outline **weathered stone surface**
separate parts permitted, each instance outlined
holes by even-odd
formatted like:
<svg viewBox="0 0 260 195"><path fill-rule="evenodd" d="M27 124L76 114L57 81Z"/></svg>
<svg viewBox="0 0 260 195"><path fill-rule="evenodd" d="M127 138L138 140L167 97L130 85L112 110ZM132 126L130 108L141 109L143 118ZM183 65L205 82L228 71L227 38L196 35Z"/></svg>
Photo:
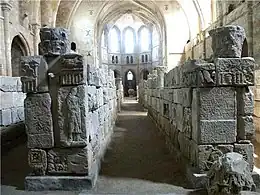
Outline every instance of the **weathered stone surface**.
<svg viewBox="0 0 260 195"><path fill-rule="evenodd" d="M16 123L24 120L24 107L15 107L17 108L12 108L11 111L12 119L12 123Z"/></svg>
<svg viewBox="0 0 260 195"><path fill-rule="evenodd" d="M234 144L234 152L236 152L242 155L243 155L244 160L248 162L250 170L252 173L254 166L254 155L253 157L254 151L254 147L252 143L248 143L250 144Z"/></svg>
<svg viewBox="0 0 260 195"><path fill-rule="evenodd" d="M32 170L32 175L45 175L47 167L47 158L46 151L45 151L41 149L30 149L28 153L28 163Z"/></svg>
<svg viewBox="0 0 260 195"><path fill-rule="evenodd" d="M215 60L216 69L217 85L220 86L249 86L254 85L254 70L255 62L253 58L248 57L246 58L239 59L235 58L219 58Z"/></svg>
<svg viewBox="0 0 260 195"><path fill-rule="evenodd" d="M87 88L84 84L76 87L62 87L58 89L57 97L53 96L53 101L56 97L56 104L54 108L57 110L56 113L53 113L55 117L58 117L54 119L55 128L55 136L57 140L55 140L58 145L64 147L82 147L87 145L86 138L88 137L87 126L87 113L88 109Z"/></svg>
<svg viewBox="0 0 260 195"><path fill-rule="evenodd" d="M236 127L236 120L201 120L196 130L194 127L192 130L192 137L196 142L200 144L221 143L235 143L236 141L236 134L237 136Z"/></svg>
<svg viewBox="0 0 260 195"><path fill-rule="evenodd" d="M12 116L11 109L4 109L0 110L0 125L3 125L4 126L12 124Z"/></svg>
<svg viewBox="0 0 260 195"><path fill-rule="evenodd" d="M222 195L235 194L239 194L240 191L245 190L251 191L252 190L254 191L256 187L252 178L251 173L249 166L249 164L244 160L242 155L238 154L239 153L231 152L233 153L228 153L218 158L211 167L208 173L207 174L208 178L209 178L207 186L207 190L209 195L224 194Z"/></svg>
<svg viewBox="0 0 260 195"><path fill-rule="evenodd" d="M183 88L182 91L182 105L185 107L191 107L192 99L192 89L190 88Z"/></svg>
<svg viewBox="0 0 260 195"><path fill-rule="evenodd" d="M27 144L28 148L52 148L54 145L53 125L52 122L51 103L51 99L49 93L42 93L40 94L28 94L24 102L25 116L25 121L26 131L28 136L28 140Z"/></svg>
<svg viewBox="0 0 260 195"><path fill-rule="evenodd" d="M183 106L179 104L177 104L176 113L177 127L179 130L183 132Z"/></svg>
<svg viewBox="0 0 260 195"><path fill-rule="evenodd" d="M215 147L212 145L198 145L198 146L194 148L194 147L192 148L194 155L193 153L193 158L195 161L195 166L198 168L199 172L203 173L209 170L213 164L215 160L216 160L221 156L226 153L234 151L233 150L233 146L231 145L220 145ZM195 146L194 144L193 146Z"/></svg>
<svg viewBox="0 0 260 195"><path fill-rule="evenodd" d="M193 96L192 109L194 117L197 115L199 118L199 120L227 120L232 119L232 120L236 119L236 93L235 89L228 87L223 88L215 87L213 88L208 88L194 89L193 92Z"/></svg>
<svg viewBox="0 0 260 195"><path fill-rule="evenodd" d="M228 26L220 27L209 31L209 33L212 38L212 47L213 53L215 58L239 58L241 57L242 47L245 37L245 32L243 28L239 26L229 25Z"/></svg>
<svg viewBox="0 0 260 195"><path fill-rule="evenodd" d="M94 86L89 86L87 87L88 89L88 105L89 111L92 111L98 108L97 103L97 101L96 94L97 96L96 91L96 87Z"/></svg>
<svg viewBox="0 0 260 195"><path fill-rule="evenodd" d="M20 77L16 77L4 76L0 76L0 91L5 92L11 92L18 91L17 88L18 82L20 79Z"/></svg>
<svg viewBox="0 0 260 195"><path fill-rule="evenodd" d="M184 108L183 115L183 126L182 124L183 131L185 136L189 138L192 138L192 124L191 109L189 108Z"/></svg>
<svg viewBox="0 0 260 195"><path fill-rule="evenodd" d="M39 44L40 52L41 55L57 55L64 54L70 52L70 44L68 36L69 34L68 30L63 28L51 28L45 27L40 29L40 35L41 43Z"/></svg>
<svg viewBox="0 0 260 195"><path fill-rule="evenodd" d="M252 116L239 116L238 119L237 127L238 131L238 138L241 139L245 139L250 140L254 138L255 136L255 128L253 118Z"/></svg>
<svg viewBox="0 0 260 195"><path fill-rule="evenodd" d="M236 140L236 114L236 102L235 89L227 87L225 88L215 88L207 88L195 89L193 90L192 111L192 138L198 143L204 144L217 143L234 143Z"/></svg>
<svg viewBox="0 0 260 195"><path fill-rule="evenodd" d="M88 173L88 147L84 147L86 148L80 148L60 149L53 149L49 151L48 150L47 158L48 162L48 166L47 171L48 169L48 174L70 174L87 175Z"/></svg>
<svg viewBox="0 0 260 195"><path fill-rule="evenodd" d="M21 59L21 65L22 73L21 78L22 86L22 90L24 93L47 92L49 91L48 86L47 73L48 69L48 65L43 56L22 56Z"/></svg>
<svg viewBox="0 0 260 195"><path fill-rule="evenodd" d="M254 96L251 90L247 87L242 87L244 88L238 88L237 91L237 104L240 106L237 106L237 111L238 115L244 116L245 115L252 115L254 112Z"/></svg>
<svg viewBox="0 0 260 195"><path fill-rule="evenodd" d="M94 176L27 176L25 179L25 189L31 191L40 191L61 190L69 190L74 191L86 189L90 189L94 186L95 180Z"/></svg>
<svg viewBox="0 0 260 195"><path fill-rule="evenodd" d="M51 81L50 85L67 86L86 84L87 78L86 80L85 73L87 68L83 65L83 56L76 53L67 53L63 55L49 63L49 69L48 71L49 77Z"/></svg>

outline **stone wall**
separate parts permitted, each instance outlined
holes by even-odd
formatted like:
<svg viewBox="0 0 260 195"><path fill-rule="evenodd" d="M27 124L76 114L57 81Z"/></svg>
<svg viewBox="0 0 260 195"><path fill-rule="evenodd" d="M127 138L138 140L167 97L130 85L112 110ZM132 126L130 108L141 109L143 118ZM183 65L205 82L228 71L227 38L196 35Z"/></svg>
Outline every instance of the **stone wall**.
<svg viewBox="0 0 260 195"><path fill-rule="evenodd" d="M13 124L24 120L24 101L25 95L22 91L20 78L16 77L0 76L0 101L1 99L0 106L0 126L5 126Z"/></svg>
<svg viewBox="0 0 260 195"><path fill-rule="evenodd" d="M215 57L213 61L197 60L191 60L187 61L182 65L171 70L164 76L156 71L148 75L148 80L143 82L139 85L140 89L140 101L144 106L148 108L148 114L154 121L164 136L168 147L172 151L179 151L196 173L204 173L208 171L214 161L220 156L228 152L237 152L243 155L245 159L250 165L252 172L254 163L253 159L253 146L250 140L254 138L255 134L253 119L253 94L248 86L254 85L254 69L256 65L253 58L240 58L236 55L227 54L230 50L226 48L220 37L218 37L218 42L222 47L214 52ZM164 87L160 86L161 80L164 80ZM224 56L230 55L229 59ZM233 56L237 58L231 58Z"/></svg>
<svg viewBox="0 0 260 195"><path fill-rule="evenodd" d="M103 156L108 144L110 141L117 114L117 111L121 109L118 106L118 102L121 102L121 97L118 95L120 94L116 88L115 78L114 75L114 71L110 70L107 65L102 65L104 66L100 68L96 68L93 66L89 66L88 81L88 93L89 121L90 137L93 150L94 154L94 159L100 160L102 156Z"/></svg>
<svg viewBox="0 0 260 195"><path fill-rule="evenodd" d="M236 4L235 9L231 12L227 14L227 9L229 2L220 1L219 4L224 4L222 9L217 10L222 13L218 13L218 18L210 27L203 32L200 33L202 37L204 36L205 38L199 40L195 39L185 46L185 56L186 60L189 58L193 59L210 58L213 53L211 46L211 38L208 34L208 31L212 28L217 27L223 25L238 25L242 26L245 30L246 35L248 44L248 50L249 56L253 57L258 65L260 62L260 46L258 42L260 38L259 28L258 28L260 20L260 1L245 1L244 3ZM258 67L259 70L256 70L255 75L256 73L255 80L255 85L252 90L254 94L255 98L255 108L254 115L256 130L256 139L260 144L260 125L258 121L260 120L260 79L259 81L260 75L260 68Z"/></svg>

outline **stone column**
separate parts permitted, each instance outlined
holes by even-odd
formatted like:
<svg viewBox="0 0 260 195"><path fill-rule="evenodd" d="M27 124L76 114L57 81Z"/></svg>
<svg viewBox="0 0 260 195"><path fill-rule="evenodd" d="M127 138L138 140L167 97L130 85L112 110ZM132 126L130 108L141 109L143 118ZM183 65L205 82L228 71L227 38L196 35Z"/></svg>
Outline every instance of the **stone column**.
<svg viewBox="0 0 260 195"><path fill-rule="evenodd" d="M10 40L9 23L10 9L11 11L12 6L11 4L4 2L6 3L2 3L1 6L3 12L4 20L4 36L5 52L6 64L4 69L5 69L7 77L8 76L12 76L12 72L11 57L11 44Z"/></svg>
<svg viewBox="0 0 260 195"><path fill-rule="evenodd" d="M157 87L162 88L164 87L164 75L166 68L164 67L156 67L158 77L157 75Z"/></svg>
<svg viewBox="0 0 260 195"><path fill-rule="evenodd" d="M34 55L39 55L39 52L38 45L40 42L40 35L39 37L40 29L40 24L34 23L36 24L31 24L33 31L34 35L33 40L34 51Z"/></svg>

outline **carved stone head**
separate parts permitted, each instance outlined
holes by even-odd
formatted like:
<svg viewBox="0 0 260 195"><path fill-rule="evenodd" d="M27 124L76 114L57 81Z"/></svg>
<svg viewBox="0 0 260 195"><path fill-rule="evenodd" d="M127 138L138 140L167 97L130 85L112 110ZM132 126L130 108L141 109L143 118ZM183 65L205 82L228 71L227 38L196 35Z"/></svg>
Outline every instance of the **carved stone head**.
<svg viewBox="0 0 260 195"><path fill-rule="evenodd" d="M40 29L40 36L41 42L39 46L42 53L42 55L57 55L64 54L68 52L70 52L70 44L68 36L69 34L68 30L63 28L51 28L45 27Z"/></svg>

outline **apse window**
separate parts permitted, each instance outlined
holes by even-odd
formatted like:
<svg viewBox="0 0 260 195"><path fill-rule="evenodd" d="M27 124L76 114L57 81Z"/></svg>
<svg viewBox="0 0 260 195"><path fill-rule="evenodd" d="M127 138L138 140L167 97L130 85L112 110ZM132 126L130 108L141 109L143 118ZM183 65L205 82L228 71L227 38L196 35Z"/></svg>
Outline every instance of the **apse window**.
<svg viewBox="0 0 260 195"><path fill-rule="evenodd" d="M139 36L140 40L139 42L141 45L141 50L142 52L150 50L149 49L149 40L150 42L149 34L149 30L147 28L143 28L140 33L140 38Z"/></svg>
<svg viewBox="0 0 260 195"><path fill-rule="evenodd" d="M130 71L128 71L127 75L127 79L128 81L133 80L133 73Z"/></svg>
<svg viewBox="0 0 260 195"><path fill-rule="evenodd" d="M134 38L134 34L133 30L129 29L128 28L125 32L125 53L134 53L134 45L135 41Z"/></svg>
<svg viewBox="0 0 260 195"><path fill-rule="evenodd" d="M110 49L112 53L120 52L119 51L119 44L118 33L116 29L117 28L112 28L110 32Z"/></svg>

